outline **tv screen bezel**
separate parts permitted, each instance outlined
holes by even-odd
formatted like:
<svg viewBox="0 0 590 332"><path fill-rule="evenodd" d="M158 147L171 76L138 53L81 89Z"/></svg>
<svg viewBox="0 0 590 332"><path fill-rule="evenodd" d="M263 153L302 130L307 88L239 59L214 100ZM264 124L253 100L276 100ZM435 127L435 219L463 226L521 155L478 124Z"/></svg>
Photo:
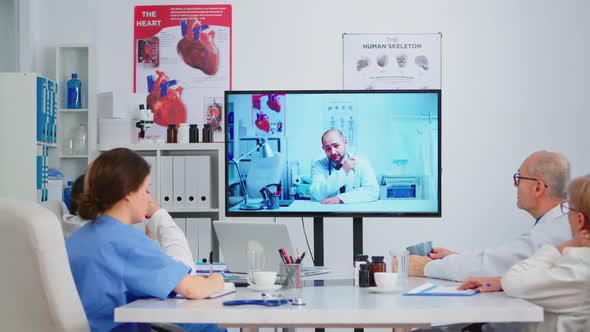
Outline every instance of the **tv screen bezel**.
<svg viewBox="0 0 590 332"><path fill-rule="evenodd" d="M224 190L225 204L224 210L226 217L354 217L373 217L377 218L382 217L392 217L396 218L407 217L417 217L438 218L442 217L442 153L441 149L442 143L442 90L437 89L421 90L405 90L398 89L394 90L226 90L224 93L224 128L225 132L224 143L225 148L223 157L225 166L224 174L225 180L225 186L219 190ZM254 94L272 94L364 94L371 93L376 94L385 93L389 94L406 93L416 93L420 94L433 93L437 94L438 100L438 186L438 209L434 212L327 212L322 211L308 212L281 212L280 209L275 210L260 212L260 210L251 211L247 210L230 211L229 200L228 182L229 178L229 167L234 167L228 159L228 147L229 143L228 138L229 133L228 128L228 97L231 95Z"/></svg>

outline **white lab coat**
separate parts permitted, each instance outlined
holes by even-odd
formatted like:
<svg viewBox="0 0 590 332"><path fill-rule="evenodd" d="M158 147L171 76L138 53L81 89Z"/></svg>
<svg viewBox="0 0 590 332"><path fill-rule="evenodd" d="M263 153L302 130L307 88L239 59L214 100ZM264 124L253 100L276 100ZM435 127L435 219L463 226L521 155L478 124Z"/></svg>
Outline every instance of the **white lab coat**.
<svg viewBox="0 0 590 332"><path fill-rule="evenodd" d="M173 259L190 267L195 271L196 267L192 254L189 248L188 242L183 231L177 225L167 211L161 208L153 214L151 218L147 221L147 225L141 223L138 225L145 229L147 226L151 232L155 237L160 247L165 254ZM63 214L62 228L66 239L75 231L88 222L77 215Z"/></svg>
<svg viewBox="0 0 590 332"><path fill-rule="evenodd" d="M355 168L347 175L343 169L337 170L331 166L327 157L314 162L311 169L311 179L310 194L316 201L321 201L327 198L336 196L342 200L344 204L353 203L359 203L375 201L379 199L379 188L374 171L368 161L360 157L356 156ZM339 189L345 185L345 193L340 193Z"/></svg>
<svg viewBox="0 0 590 332"><path fill-rule="evenodd" d="M543 307L545 311L543 323L528 324L526 330L539 332L544 331L585 331L584 326L590 317L590 248L565 248L562 256L554 246L545 245L531 257L513 266L502 278L501 282L506 295L522 298Z"/></svg>
<svg viewBox="0 0 590 332"><path fill-rule="evenodd" d="M450 255L442 259L432 261L426 264L424 272L427 277L461 281L469 277L490 277L501 276L511 267L518 262L530 257L537 249L546 244L556 245L571 239L571 233L567 217L562 213L558 205L549 211L527 232L515 239L495 248L471 251Z"/></svg>

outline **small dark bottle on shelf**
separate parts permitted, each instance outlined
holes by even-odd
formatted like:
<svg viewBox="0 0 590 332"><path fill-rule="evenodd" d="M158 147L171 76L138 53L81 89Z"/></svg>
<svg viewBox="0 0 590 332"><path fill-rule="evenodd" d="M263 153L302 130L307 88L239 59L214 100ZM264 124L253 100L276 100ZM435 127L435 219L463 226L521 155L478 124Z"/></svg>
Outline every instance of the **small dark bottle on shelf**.
<svg viewBox="0 0 590 332"><path fill-rule="evenodd" d="M384 256L372 256L372 262L370 268L370 283L372 287L376 287L376 283L374 278L374 274L377 272L386 272L386 266L384 260Z"/></svg>
<svg viewBox="0 0 590 332"><path fill-rule="evenodd" d="M167 134L167 143L177 143L177 131L176 124L170 124L168 125Z"/></svg>
<svg viewBox="0 0 590 332"><path fill-rule="evenodd" d="M210 124L205 124L203 129L202 132L202 142L205 143L209 143L213 142L213 130Z"/></svg>
<svg viewBox="0 0 590 332"><path fill-rule="evenodd" d="M362 288L370 287L370 278L369 263L365 263L360 265L358 278L359 282L358 286Z"/></svg>
<svg viewBox="0 0 590 332"><path fill-rule="evenodd" d="M198 125L196 124L190 124L189 133L189 143L197 143L199 142L198 131Z"/></svg>

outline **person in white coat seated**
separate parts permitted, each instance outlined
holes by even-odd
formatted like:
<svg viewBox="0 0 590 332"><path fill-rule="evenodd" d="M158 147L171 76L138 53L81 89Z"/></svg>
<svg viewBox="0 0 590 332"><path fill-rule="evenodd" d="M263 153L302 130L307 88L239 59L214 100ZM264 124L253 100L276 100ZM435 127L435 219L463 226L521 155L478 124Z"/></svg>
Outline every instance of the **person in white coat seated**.
<svg viewBox="0 0 590 332"><path fill-rule="evenodd" d="M570 177L570 165L566 158L560 154L547 151L538 151L529 156L522 164L513 177L514 185L517 190L517 207L526 211L536 220L530 230L498 247L457 253L444 248L436 248L427 256L410 256L410 264L409 273L413 276L423 276L458 281L462 281L469 277L476 276L485 276L492 277L501 275L516 263L531 256L537 249L546 244L556 245L569 239L570 235L567 217L560 211L560 203L566 199L566 187Z"/></svg>
<svg viewBox="0 0 590 332"><path fill-rule="evenodd" d="M159 204L152 199L149 204L147 223L140 223L138 227L142 227L146 234L157 242L163 252L169 257L190 267L192 271L196 271L196 266L185 235L167 211L159 206ZM77 215L78 200L84 189L84 175L82 175L75 180L72 186L71 199L71 209L70 214L63 214L62 227L65 239L70 237L75 231L88 222Z"/></svg>
<svg viewBox="0 0 590 332"><path fill-rule="evenodd" d="M318 201L322 204L340 204L363 203L375 201L379 200L379 186L373 169L368 160L349 153L349 143L340 130L336 129L330 129L323 134L321 139L322 143L322 149L327 157L315 161L312 165L311 170L311 185L309 189L310 193L314 200Z"/></svg>
<svg viewBox="0 0 590 332"><path fill-rule="evenodd" d="M522 298L544 308L544 321L540 323L532 323L527 325L526 330L539 332L546 331L567 331L571 332L580 331L587 331L590 326L590 174L576 179L569 185L569 201L561 203L561 209L563 213L567 214L571 231L571 239L556 246L546 245L541 248L531 257L513 266L502 277L490 278L467 278L461 286L461 289L478 289L482 292L490 292L503 290L507 295Z"/></svg>

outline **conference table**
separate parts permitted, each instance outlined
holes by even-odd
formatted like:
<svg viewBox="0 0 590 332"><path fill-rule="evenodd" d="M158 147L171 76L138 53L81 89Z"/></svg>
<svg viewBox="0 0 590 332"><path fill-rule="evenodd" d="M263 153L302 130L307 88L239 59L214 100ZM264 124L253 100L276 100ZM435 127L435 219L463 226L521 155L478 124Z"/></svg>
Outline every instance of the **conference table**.
<svg viewBox="0 0 590 332"><path fill-rule="evenodd" d="M351 280L328 280L324 281L304 281L304 288L274 291L275 295L281 293L283 297L302 299L305 305L286 305L270 307L256 305L224 306L223 302L228 300L249 299L261 299L261 293L239 287L236 293L210 300L191 300L180 298L174 298L165 300L153 299L139 300L115 309L115 322L163 323L216 323L225 327L238 327L250 331L265 327L297 328L302 327L328 328L332 327L367 328L392 328L404 330L414 327L428 327L455 323L502 322L543 322L543 308L521 299L509 297L502 292L494 293L484 293L466 297L450 296L403 296L401 292L383 293L375 293L373 289L353 287ZM405 289L410 289L428 282L446 286L459 284L446 281L424 278L409 278Z"/></svg>

